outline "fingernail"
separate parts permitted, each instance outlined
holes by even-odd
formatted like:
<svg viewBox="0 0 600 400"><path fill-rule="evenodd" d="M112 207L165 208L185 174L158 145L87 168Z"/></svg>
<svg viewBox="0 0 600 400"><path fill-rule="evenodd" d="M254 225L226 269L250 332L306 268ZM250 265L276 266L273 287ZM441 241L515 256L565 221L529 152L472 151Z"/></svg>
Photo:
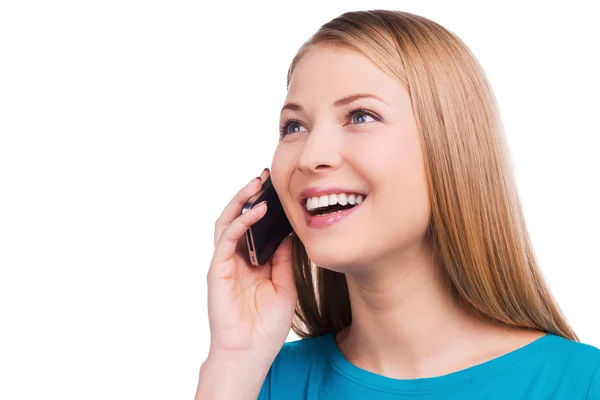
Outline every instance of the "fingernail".
<svg viewBox="0 0 600 400"><path fill-rule="evenodd" d="M254 207L255 208L264 207L262 206L266 205L267 201L263 201L261 202Z"/></svg>

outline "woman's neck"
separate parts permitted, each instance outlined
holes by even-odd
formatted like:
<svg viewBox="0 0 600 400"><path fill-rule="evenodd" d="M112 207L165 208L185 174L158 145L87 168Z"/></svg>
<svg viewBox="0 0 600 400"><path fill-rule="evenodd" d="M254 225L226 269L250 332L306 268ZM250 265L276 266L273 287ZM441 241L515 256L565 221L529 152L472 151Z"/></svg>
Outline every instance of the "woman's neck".
<svg viewBox="0 0 600 400"><path fill-rule="evenodd" d="M370 275L359 277L347 275L352 315L352 324L337 334L336 341L340 350L349 361L362 368L382 375L406 379L441 375L485 361L492 354L503 354L513 347L537 338L543 333L511 328L505 325L480 318L471 308L457 304L451 293L448 282L440 265L434 263L433 258L427 256L421 257L416 251L412 257L405 256L401 263L393 267L370 268Z"/></svg>

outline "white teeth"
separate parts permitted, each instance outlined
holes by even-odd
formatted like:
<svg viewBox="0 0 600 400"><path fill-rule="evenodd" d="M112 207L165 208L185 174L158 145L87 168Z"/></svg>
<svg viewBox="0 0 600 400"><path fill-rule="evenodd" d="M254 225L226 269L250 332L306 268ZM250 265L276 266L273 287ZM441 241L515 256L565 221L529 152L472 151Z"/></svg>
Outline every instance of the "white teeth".
<svg viewBox="0 0 600 400"><path fill-rule="evenodd" d="M324 195L317 197L312 197L307 199L305 206L309 211L318 208L330 206L337 204L344 206L348 204L355 205L361 204L363 200L363 195L350 193L339 193L335 194Z"/></svg>
<svg viewBox="0 0 600 400"><path fill-rule="evenodd" d="M329 197L328 195L324 195L320 197L318 203L318 207L327 207L329 204Z"/></svg>

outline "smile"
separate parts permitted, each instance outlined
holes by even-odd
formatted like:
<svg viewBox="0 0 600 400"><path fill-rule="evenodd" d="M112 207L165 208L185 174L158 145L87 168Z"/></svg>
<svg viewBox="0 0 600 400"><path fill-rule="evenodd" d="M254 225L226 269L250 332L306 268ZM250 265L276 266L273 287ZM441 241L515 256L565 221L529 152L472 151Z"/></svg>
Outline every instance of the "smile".
<svg viewBox="0 0 600 400"><path fill-rule="evenodd" d="M325 228L342 221L360 209L363 202L362 198L357 202L355 197L354 204L347 203L343 205L337 203L331 206L328 205L324 207L313 208L309 211L307 208L306 204L302 207L307 225L312 228ZM341 202L344 202L343 197Z"/></svg>

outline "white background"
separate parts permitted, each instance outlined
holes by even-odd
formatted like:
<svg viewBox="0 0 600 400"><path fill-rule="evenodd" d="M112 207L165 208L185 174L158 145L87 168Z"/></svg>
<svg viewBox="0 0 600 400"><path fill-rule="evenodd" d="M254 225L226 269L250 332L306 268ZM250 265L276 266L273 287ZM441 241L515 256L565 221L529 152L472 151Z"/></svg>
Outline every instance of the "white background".
<svg viewBox="0 0 600 400"><path fill-rule="evenodd" d="M285 98L286 72L296 51L322 24L346 11L382 7L425 15L459 35L480 61L499 101L530 233L544 274L558 302L582 341L600 347L598 228L600 224L599 157L599 28L591 2L550 3L373 1L299 2L267 6L251 2L206 4L196 1L2 1L0 16L0 399L193 399L199 368L209 348L209 330L206 305L206 272L212 256L213 223L233 194L270 164L278 138L278 114Z"/></svg>

